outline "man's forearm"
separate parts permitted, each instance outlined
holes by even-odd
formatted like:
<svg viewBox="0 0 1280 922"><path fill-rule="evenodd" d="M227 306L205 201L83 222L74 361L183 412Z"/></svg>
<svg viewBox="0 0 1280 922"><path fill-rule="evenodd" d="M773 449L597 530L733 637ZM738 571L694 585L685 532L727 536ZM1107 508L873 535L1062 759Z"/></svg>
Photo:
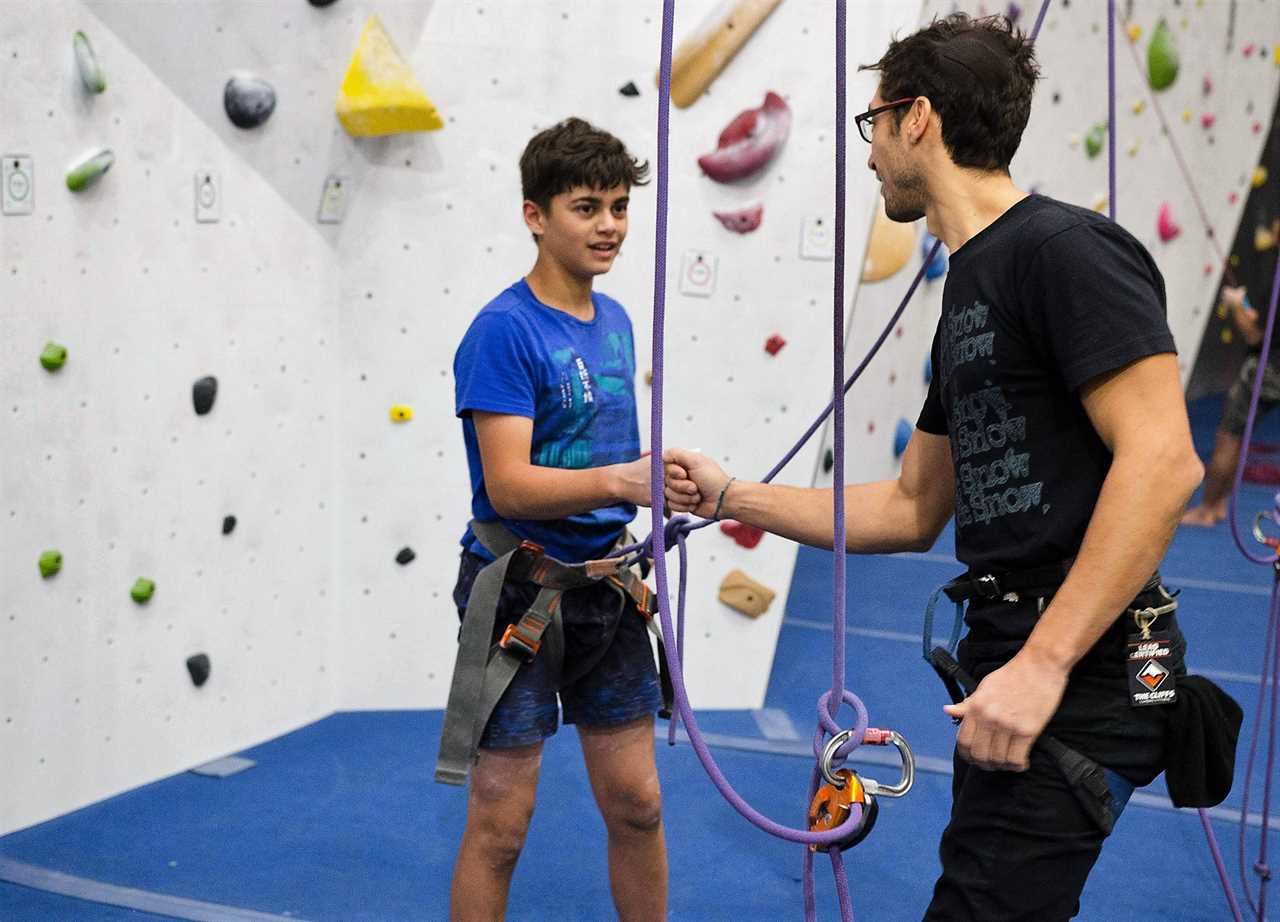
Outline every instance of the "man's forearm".
<svg viewBox="0 0 1280 922"><path fill-rule="evenodd" d="M912 550L924 550L931 546L938 530L949 515L949 509L938 523L938 513L926 514L920 504L903 495L897 480L846 486L846 550L852 553L889 553ZM798 542L831 550L834 539L832 490L734 481L727 491L720 517L735 519Z"/></svg>
<svg viewBox="0 0 1280 922"><path fill-rule="evenodd" d="M1181 514L1200 477L1198 460L1172 451L1164 458L1158 445L1148 451L1115 458L1107 476L1078 555L1069 574L1028 639L1024 651L1064 671L1069 671L1117 618L1159 566L1176 528Z"/></svg>

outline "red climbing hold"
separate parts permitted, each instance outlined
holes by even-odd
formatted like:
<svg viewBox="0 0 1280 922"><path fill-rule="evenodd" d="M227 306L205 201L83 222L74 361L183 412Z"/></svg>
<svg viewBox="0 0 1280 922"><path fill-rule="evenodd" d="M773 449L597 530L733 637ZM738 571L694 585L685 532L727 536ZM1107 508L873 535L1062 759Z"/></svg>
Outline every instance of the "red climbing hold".
<svg viewBox="0 0 1280 922"><path fill-rule="evenodd" d="M775 92L768 92L761 108L742 110L719 135L717 150L698 158L698 163L708 177L719 182L729 182L749 177L768 164L788 137L792 119L791 111L784 100Z"/></svg>
<svg viewBox="0 0 1280 922"><path fill-rule="evenodd" d="M786 340L778 334L773 334L766 342L765 347L765 351L772 355L776 355L786 344Z"/></svg>
<svg viewBox="0 0 1280 922"><path fill-rule="evenodd" d="M1173 219L1170 203L1166 202L1160 206L1157 221L1157 231L1162 242L1169 242L1175 238L1181 233L1181 229Z"/></svg>
<svg viewBox="0 0 1280 922"><path fill-rule="evenodd" d="M1202 127L1207 129L1213 126L1217 118L1211 113L1204 113L1201 115L1200 122Z"/></svg>
<svg viewBox="0 0 1280 922"><path fill-rule="evenodd" d="M753 549L760 543L764 535L763 529L743 523L731 520L722 521L720 528L722 532L744 548Z"/></svg>
<svg viewBox="0 0 1280 922"><path fill-rule="evenodd" d="M763 214L763 203L758 203L735 211L721 212L713 212L714 217L718 219L725 228L736 233L743 234L756 230L761 225Z"/></svg>

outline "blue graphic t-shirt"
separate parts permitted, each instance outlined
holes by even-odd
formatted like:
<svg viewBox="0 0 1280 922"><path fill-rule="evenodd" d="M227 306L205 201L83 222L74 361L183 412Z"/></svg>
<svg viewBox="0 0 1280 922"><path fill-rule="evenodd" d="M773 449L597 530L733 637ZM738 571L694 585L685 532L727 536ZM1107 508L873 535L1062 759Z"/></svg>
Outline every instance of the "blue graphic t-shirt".
<svg viewBox="0 0 1280 922"><path fill-rule="evenodd" d="M635 364L632 326L623 306L609 297L593 292L595 318L588 323L539 302L523 278L482 308L463 338L454 358L455 411L462 421L472 489L472 517L479 521L499 521L520 537L541 544L549 555L571 563L601 557L636 514L636 506L623 503L553 521L503 520L488 498L472 410L527 417L533 420L530 462L535 466L582 469L636 460L640 453L634 387ZM467 527L461 545L484 558L491 558Z"/></svg>

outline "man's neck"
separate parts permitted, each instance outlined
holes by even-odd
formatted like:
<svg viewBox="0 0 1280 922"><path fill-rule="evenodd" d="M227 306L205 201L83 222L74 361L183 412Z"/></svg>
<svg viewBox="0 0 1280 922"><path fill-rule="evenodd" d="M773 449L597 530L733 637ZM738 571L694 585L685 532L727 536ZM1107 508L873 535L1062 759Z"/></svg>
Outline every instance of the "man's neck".
<svg viewBox="0 0 1280 922"><path fill-rule="evenodd" d="M593 279L580 279L567 272L560 266L540 254L533 268L526 277L526 281L537 299L543 304L571 315L577 319L588 322L594 319L595 309L591 296Z"/></svg>
<svg viewBox="0 0 1280 922"><path fill-rule="evenodd" d="M954 253L1029 194L1018 188L1006 173L976 171L950 166L931 177L930 204L926 214L928 230L945 242L949 252Z"/></svg>

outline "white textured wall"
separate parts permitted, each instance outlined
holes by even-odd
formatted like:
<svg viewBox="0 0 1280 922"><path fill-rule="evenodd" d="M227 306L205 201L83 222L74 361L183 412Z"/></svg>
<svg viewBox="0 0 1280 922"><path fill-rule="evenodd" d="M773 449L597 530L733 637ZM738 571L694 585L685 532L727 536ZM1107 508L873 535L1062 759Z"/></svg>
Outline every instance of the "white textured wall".
<svg viewBox="0 0 1280 922"><path fill-rule="evenodd" d="M1148 96L1145 52L1158 20L1166 18L1182 59L1178 80L1156 96L1204 205L1221 251L1229 249L1248 194L1250 175L1261 154L1280 79L1273 46L1280 42L1280 17L1270 0L1178 4L1170 0L1136 0L1131 20L1143 30L1132 55L1124 26L1117 22L1117 220L1149 249L1166 278L1169 323L1176 340L1184 383L1189 376L1223 268ZM1037 87L1031 118L1011 172L1021 187L1090 208L1108 195L1107 148L1095 159L1087 158L1082 139L1093 124L1107 120L1106 4L1052 2L1036 46L1043 77ZM901 324L902 335L892 337L846 402L850 440L846 469L852 481L894 476L893 433L899 418L915 423L926 389L922 372L939 314L944 279L922 283ZM860 288L851 324L850 367L862 357L904 295L922 260L918 248L914 259L896 277ZM1163 201L1169 201L1183 233L1167 244L1159 239L1155 219ZM955 4L938 0L926 4L922 22L951 11ZM1026 0L1020 25L1029 32L1041 4ZM1211 130L1201 128L1200 116L1207 111L1217 118ZM1234 44L1227 44L1231 8L1235 9ZM961 2L958 7L977 14L982 4ZM1135 115L1132 105L1146 99L1145 110ZM1211 77L1212 91L1203 92L1204 75ZM1249 43L1256 47L1248 58L1242 52ZM1127 4L1116 3L1121 16ZM986 4L989 11L1006 5Z"/></svg>
<svg viewBox="0 0 1280 922"><path fill-rule="evenodd" d="M210 129L125 41L81 4L6 0L0 7L0 118L3 152L34 156L36 213L0 219L0 706L0 832L13 829L291 729L331 711L337 550L334 510L338 278L331 249L241 155L236 138ZM114 147L118 162L98 184L77 197L62 185L65 165L94 144ZM74 70L70 38L76 28L88 32L107 73L107 93L85 98ZM227 193L220 224L194 223L193 175L204 166L220 172ZM220 379L213 413L197 418L191 405L191 384L208 373ZM211 656L213 677L199 690L189 680L184 660L197 651ZM69 362L53 375L36 361L49 338L68 346ZM36 559L48 547L65 553L63 572L41 581ZM145 607L131 601L128 590L139 575L155 579L158 592ZM240 520L232 536L220 534L227 513Z"/></svg>

